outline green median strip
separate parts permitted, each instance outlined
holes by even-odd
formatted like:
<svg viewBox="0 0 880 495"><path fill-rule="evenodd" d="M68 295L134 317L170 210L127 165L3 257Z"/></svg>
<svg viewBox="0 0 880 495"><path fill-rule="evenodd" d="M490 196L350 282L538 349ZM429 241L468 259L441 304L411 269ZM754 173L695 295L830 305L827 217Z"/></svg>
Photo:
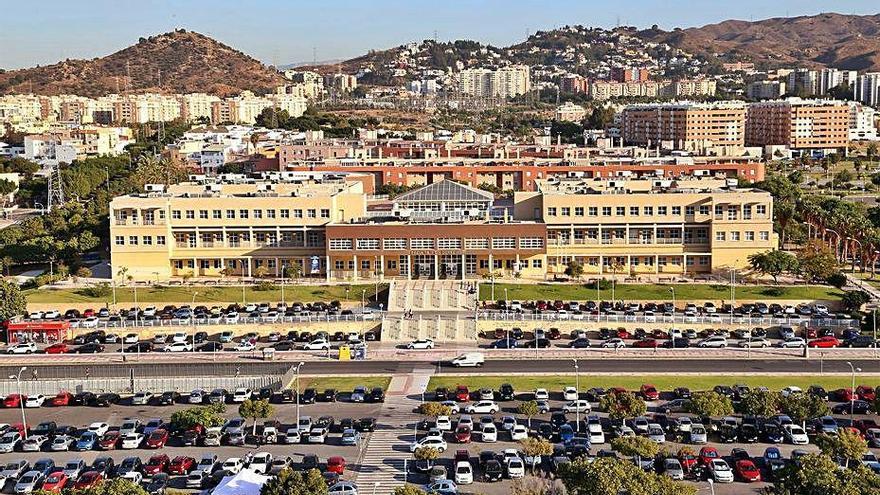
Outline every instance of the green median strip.
<svg viewBox="0 0 880 495"><path fill-rule="evenodd" d="M580 375L580 388L584 390L594 387L608 388L613 387L621 387L631 390L638 390L642 384L652 384L662 391L670 391L678 387L687 387L694 391L711 389L716 385L727 385L742 384L752 387L765 386L772 390L779 390L787 386L798 386L805 390L811 385L819 385L829 390L851 386L851 376L811 375L793 375L789 376L771 375L684 375L677 374L605 375L592 375L582 371ZM472 389L487 387L497 390L502 383L511 383L516 391L526 391L538 388L546 388L552 391L560 391L566 386L575 386L576 376L572 373L562 376L475 376L471 375L455 376L436 376L431 378L428 387L429 392L438 387L454 388L458 385L465 385ZM880 380L876 376L856 381L857 385L864 384L874 387Z"/></svg>
<svg viewBox="0 0 880 495"><path fill-rule="evenodd" d="M361 385L367 387L368 390L374 387L380 387L384 390L387 390L391 379L389 376L326 376L322 377L304 377L300 378L300 390L311 387L320 392L326 389L335 389L341 392L350 392L357 386ZM295 386L292 382L287 388L292 388Z"/></svg>
<svg viewBox="0 0 880 495"><path fill-rule="evenodd" d="M730 285L718 284L615 284L614 298L620 300L652 300L671 301L670 287L674 287L677 301L696 300L730 300ZM517 284L495 283L494 296L496 300L505 298L505 288L508 300L571 300L584 301L600 299L609 301L613 295L610 289L598 291L583 284ZM778 300L812 300L835 301L840 299L842 291L828 286L741 286L736 288L735 296L737 300L757 300L761 301ZM480 286L480 300L492 300L492 284L483 280Z"/></svg>

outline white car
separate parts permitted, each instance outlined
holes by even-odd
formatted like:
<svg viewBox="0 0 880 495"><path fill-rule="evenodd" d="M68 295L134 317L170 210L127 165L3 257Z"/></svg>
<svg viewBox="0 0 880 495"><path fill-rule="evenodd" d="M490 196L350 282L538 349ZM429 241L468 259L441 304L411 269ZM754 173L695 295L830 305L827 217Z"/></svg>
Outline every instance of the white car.
<svg viewBox="0 0 880 495"><path fill-rule="evenodd" d="M152 342L155 344L165 344L167 341L167 336L164 334L156 334L153 339Z"/></svg>
<svg viewBox="0 0 880 495"><path fill-rule="evenodd" d="M157 307L155 306L146 306L142 311L143 316L156 316L157 311Z"/></svg>
<svg viewBox="0 0 880 495"><path fill-rule="evenodd" d="M97 436L103 436L109 429L109 424L104 422L93 422L88 427L88 431L94 432Z"/></svg>
<svg viewBox="0 0 880 495"><path fill-rule="evenodd" d="M75 440L71 437L66 435L61 435L55 437L50 445L50 450L55 451L68 451ZM0 444L2 444L2 440L0 440Z"/></svg>
<svg viewBox="0 0 880 495"><path fill-rule="evenodd" d="M241 458L233 457L234 458L229 458L221 465L221 469L227 471L232 474L236 474L241 471L244 466L244 462Z"/></svg>
<svg viewBox="0 0 880 495"><path fill-rule="evenodd" d="M238 388L233 392L232 403L242 403L251 398L252 394L251 390L247 388Z"/></svg>
<svg viewBox="0 0 880 495"><path fill-rule="evenodd" d="M563 393L563 399L566 401L574 401L578 399L578 390L574 387L569 386L564 388Z"/></svg>
<svg viewBox="0 0 880 495"><path fill-rule="evenodd" d="M139 433L133 432L127 434L122 437L121 448L126 450L139 448L145 437Z"/></svg>
<svg viewBox="0 0 880 495"><path fill-rule="evenodd" d="M189 336L184 332L176 332L172 337L172 343L186 342L189 340Z"/></svg>
<svg viewBox="0 0 880 495"><path fill-rule="evenodd" d="M140 428L141 424L140 420L133 418L126 418L123 422L119 430L121 435L125 435L129 433L134 433Z"/></svg>
<svg viewBox="0 0 880 495"><path fill-rule="evenodd" d="M626 344L624 340L620 338L610 338L601 343L600 346L602 348L615 348L613 349L621 348L625 348Z"/></svg>
<svg viewBox="0 0 880 495"><path fill-rule="evenodd" d="M588 400L578 399L580 400L574 400L570 402L563 406L563 412L568 413L583 412L587 413L591 412L591 406Z"/></svg>
<svg viewBox="0 0 880 495"><path fill-rule="evenodd" d="M133 333L129 333L123 337L123 344L135 344L139 342L139 338L138 334Z"/></svg>
<svg viewBox="0 0 880 495"><path fill-rule="evenodd" d="M42 435L30 435L24 442L22 445L22 451L27 452L41 452L48 439L48 438Z"/></svg>
<svg viewBox="0 0 880 495"><path fill-rule="evenodd" d="M315 339L303 345L303 350L330 350L330 345L328 341L324 339Z"/></svg>
<svg viewBox="0 0 880 495"><path fill-rule="evenodd" d="M459 461L455 467L455 478L454 480L457 485L464 485L473 483L473 468L469 461Z"/></svg>
<svg viewBox="0 0 880 495"><path fill-rule="evenodd" d="M26 408L38 408L42 406L46 399L45 395L40 394L35 395L26 396L25 405Z"/></svg>
<svg viewBox="0 0 880 495"><path fill-rule="evenodd" d="M710 471L715 482L722 483L732 483L734 480L734 475L732 470L725 460L721 459L712 459L710 466Z"/></svg>
<svg viewBox="0 0 880 495"><path fill-rule="evenodd" d="M703 348L723 348L727 346L727 339L722 336L711 336L700 341L696 346Z"/></svg>
<svg viewBox="0 0 880 495"><path fill-rule="evenodd" d="M250 341L244 340L239 342L237 346L233 349L237 352L250 352L256 350L256 345Z"/></svg>
<svg viewBox="0 0 880 495"><path fill-rule="evenodd" d="M779 342L776 346L783 348L802 348L806 347L807 343L805 339L800 337L789 337L784 340Z"/></svg>
<svg viewBox="0 0 880 495"><path fill-rule="evenodd" d="M449 407L451 413L454 414L458 414L460 411L460 406L457 402L449 400L441 402L441 405L448 407Z"/></svg>
<svg viewBox="0 0 880 495"><path fill-rule="evenodd" d="M792 424L783 425L783 431L785 439L790 443L794 445L805 445L809 443L809 439L805 431L800 426Z"/></svg>
<svg viewBox="0 0 880 495"><path fill-rule="evenodd" d="M450 417L445 415L441 415L436 418L435 425L436 428L441 431L452 431L452 423Z"/></svg>
<svg viewBox="0 0 880 495"><path fill-rule="evenodd" d="M36 311L34 312L30 312L28 315L28 319L33 320L40 320L44 318L44 312L40 311Z"/></svg>
<svg viewBox="0 0 880 495"><path fill-rule="evenodd" d="M43 314L43 318L48 319L56 319L61 317L60 311L56 310L48 310Z"/></svg>
<svg viewBox="0 0 880 495"><path fill-rule="evenodd" d="M528 429L523 425L518 424L510 429L511 440L516 441L525 440L528 436Z"/></svg>
<svg viewBox="0 0 880 495"><path fill-rule="evenodd" d="M512 479L523 478L525 474L525 465L521 458L517 457L512 457L507 459L506 465L507 473L508 477Z"/></svg>
<svg viewBox="0 0 880 495"><path fill-rule="evenodd" d="M287 429L284 435L281 439L282 443L289 444L296 444L301 443L302 439L302 435L299 428L294 427Z"/></svg>
<svg viewBox="0 0 880 495"><path fill-rule="evenodd" d="M94 316L90 316L80 320L79 326L82 328L97 328L100 321L98 317Z"/></svg>
<svg viewBox="0 0 880 495"><path fill-rule="evenodd" d="M406 345L407 349L434 349L434 341L431 339L419 339L411 342Z"/></svg>
<svg viewBox="0 0 880 495"><path fill-rule="evenodd" d="M358 495L358 490L357 486L354 482L342 480L335 483L327 488L328 495Z"/></svg>
<svg viewBox="0 0 880 495"><path fill-rule="evenodd" d="M674 458L665 458L663 465L663 473L665 474L674 480L684 480L684 473L683 469L679 460Z"/></svg>
<svg viewBox="0 0 880 495"><path fill-rule="evenodd" d="M174 342L162 348L164 352L192 352L193 350L192 345L186 342Z"/></svg>
<svg viewBox="0 0 880 495"><path fill-rule="evenodd" d="M432 448L436 449L440 452L444 452L447 448L447 444L444 440L431 437L425 437L411 444L410 449L411 452L414 452L420 448Z"/></svg>
<svg viewBox="0 0 880 495"><path fill-rule="evenodd" d="M492 443L497 442L498 432L496 426L493 424L484 424L481 431L481 441L488 443Z"/></svg>
<svg viewBox="0 0 880 495"><path fill-rule="evenodd" d="M470 414L493 414L498 412L499 408L497 404L493 401L480 401L466 407L465 411Z"/></svg>
<svg viewBox="0 0 880 495"><path fill-rule="evenodd" d="M150 392L143 391L136 393L133 397L131 401L132 405L148 405L152 400L155 396Z"/></svg>
<svg viewBox="0 0 880 495"><path fill-rule="evenodd" d="M789 397L789 396L802 394L803 392L802 388L795 386L785 386L780 392L783 397Z"/></svg>
<svg viewBox="0 0 880 495"><path fill-rule="evenodd" d="M588 419L587 428L588 436L590 440L591 445L601 444L605 444L605 435L602 429L601 422L597 416L593 416Z"/></svg>
<svg viewBox="0 0 880 495"><path fill-rule="evenodd" d="M269 471L273 458L272 454L267 452L258 452L252 456L249 466L250 469L258 473L267 474Z"/></svg>
<svg viewBox="0 0 880 495"><path fill-rule="evenodd" d="M14 493L19 494L29 494L34 492L43 482L44 474L39 471L32 470L27 472L16 481L14 488Z"/></svg>
<svg viewBox="0 0 880 495"><path fill-rule="evenodd" d="M31 342L22 342L13 344L7 348L7 354L31 354L38 351L38 349L35 343Z"/></svg>
<svg viewBox="0 0 880 495"><path fill-rule="evenodd" d="M549 393L547 389L543 388L536 388L533 395L534 396L534 400L549 400Z"/></svg>
<svg viewBox="0 0 880 495"><path fill-rule="evenodd" d="M143 481L143 476L140 472L136 471L128 471L119 478L127 480L136 485L140 485Z"/></svg>

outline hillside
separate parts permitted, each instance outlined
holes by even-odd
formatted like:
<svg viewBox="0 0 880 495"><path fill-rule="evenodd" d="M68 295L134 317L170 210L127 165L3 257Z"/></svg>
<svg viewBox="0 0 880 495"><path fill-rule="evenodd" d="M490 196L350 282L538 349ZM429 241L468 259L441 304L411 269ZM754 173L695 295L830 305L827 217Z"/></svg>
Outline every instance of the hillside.
<svg viewBox="0 0 880 495"><path fill-rule="evenodd" d="M643 39L668 44L699 55L716 56L725 60L744 60L773 67L799 65L826 66L854 70L880 70L880 14L863 16L825 13L817 15L786 18L774 18L752 22L735 20L730 20L697 28L692 28L667 32L660 30L646 30L638 33Z"/></svg>
<svg viewBox="0 0 880 495"><path fill-rule="evenodd" d="M265 92L282 83L284 79L275 71L239 51L199 33L178 30L173 32L140 39L139 43L107 56L90 60L66 60L52 65L11 71L0 73L0 94L31 92L44 95L75 94L94 97L128 90L134 92L173 92L177 93L204 92L224 96L246 90Z"/></svg>

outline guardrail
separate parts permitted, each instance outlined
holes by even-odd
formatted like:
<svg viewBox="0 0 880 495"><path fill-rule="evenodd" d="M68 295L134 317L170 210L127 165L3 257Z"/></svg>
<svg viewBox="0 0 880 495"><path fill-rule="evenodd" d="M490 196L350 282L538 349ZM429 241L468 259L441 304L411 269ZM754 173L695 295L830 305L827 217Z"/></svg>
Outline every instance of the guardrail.
<svg viewBox="0 0 880 495"><path fill-rule="evenodd" d="M242 325L323 322L330 323L348 321L362 321L366 322L373 321L378 324L382 319L384 313L376 311L370 314L363 315L359 314L345 315L313 315L266 317L242 317L228 321L224 318L183 318L140 320L119 320L115 321L101 320L95 325L72 325L73 328L96 329L172 327L189 326L225 326Z"/></svg>
<svg viewBox="0 0 880 495"><path fill-rule="evenodd" d="M727 315L693 316L678 315L672 316L660 315L649 317L642 315L588 314L556 313L552 312L542 313L508 312L498 311L480 311L477 315L478 319L497 321L581 321L587 323L629 323L656 324L662 323L677 324L726 324L756 327L789 326L793 327L802 326L825 327L857 327L859 323L856 319L812 318L794 317L788 318L768 317L758 318Z"/></svg>

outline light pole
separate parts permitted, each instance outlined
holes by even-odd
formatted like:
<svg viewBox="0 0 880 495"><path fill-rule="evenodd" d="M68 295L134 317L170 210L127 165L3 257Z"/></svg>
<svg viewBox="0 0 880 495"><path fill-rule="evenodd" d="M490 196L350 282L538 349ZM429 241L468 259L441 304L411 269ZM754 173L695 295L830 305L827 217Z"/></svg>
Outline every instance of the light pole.
<svg viewBox="0 0 880 495"><path fill-rule="evenodd" d="M714 481L710 476L707 480L710 489L711 495L715 495L714 486Z"/></svg>
<svg viewBox="0 0 880 495"><path fill-rule="evenodd" d="M361 312L362 326L362 330L361 334L363 335L365 332L366 328L365 305L365 295L366 289L362 289L362 298Z"/></svg>
<svg viewBox="0 0 880 495"><path fill-rule="evenodd" d="M669 288L671 292L672 300L672 331L670 337L671 344L671 348L674 349L675 347L675 331L674 333L675 327L675 308L676 304L675 297L675 289L672 285Z"/></svg>
<svg viewBox="0 0 880 495"><path fill-rule="evenodd" d="M730 290L731 294L731 298L730 317L731 324L733 323L733 319L734 309L736 305L735 287L736 281L736 270L732 268L731 273Z"/></svg>
<svg viewBox="0 0 880 495"><path fill-rule="evenodd" d="M284 285L285 287L285 276L287 268L287 264L282 264L281 269L281 301L283 305L285 302Z"/></svg>
<svg viewBox="0 0 880 495"><path fill-rule="evenodd" d="M197 329L197 322L195 316L195 307L194 305L196 296L198 295L198 291L194 291L193 293L191 305L192 310L191 315L191 319L193 328L192 341L192 352L195 352L195 336Z"/></svg>
<svg viewBox="0 0 880 495"><path fill-rule="evenodd" d="M505 300L505 312L510 312L508 294L508 289L506 288L504 288Z"/></svg>
<svg viewBox="0 0 880 495"><path fill-rule="evenodd" d="M579 433L580 422L579 415L579 367L577 359L572 359L576 377L575 412L576 410L576 432Z"/></svg>
<svg viewBox="0 0 880 495"><path fill-rule="evenodd" d="M18 396L20 407L22 420L23 430L23 437L26 441L27 437L27 425L25 413L25 401L22 394L21 380L21 376L24 371L28 368L24 366L19 369L17 375L10 375L9 378L11 379L15 379L17 383L18 392Z"/></svg>
<svg viewBox="0 0 880 495"><path fill-rule="evenodd" d="M855 394L856 372L861 372L861 369L853 366L851 362L847 362L851 369L852 377L851 399L850 401L851 405L850 416L853 416L855 398Z"/></svg>
<svg viewBox="0 0 880 495"><path fill-rule="evenodd" d="M296 404L296 408L297 430L300 425L300 402L299 381L300 369L304 362L300 362L295 368L295 382Z"/></svg>

